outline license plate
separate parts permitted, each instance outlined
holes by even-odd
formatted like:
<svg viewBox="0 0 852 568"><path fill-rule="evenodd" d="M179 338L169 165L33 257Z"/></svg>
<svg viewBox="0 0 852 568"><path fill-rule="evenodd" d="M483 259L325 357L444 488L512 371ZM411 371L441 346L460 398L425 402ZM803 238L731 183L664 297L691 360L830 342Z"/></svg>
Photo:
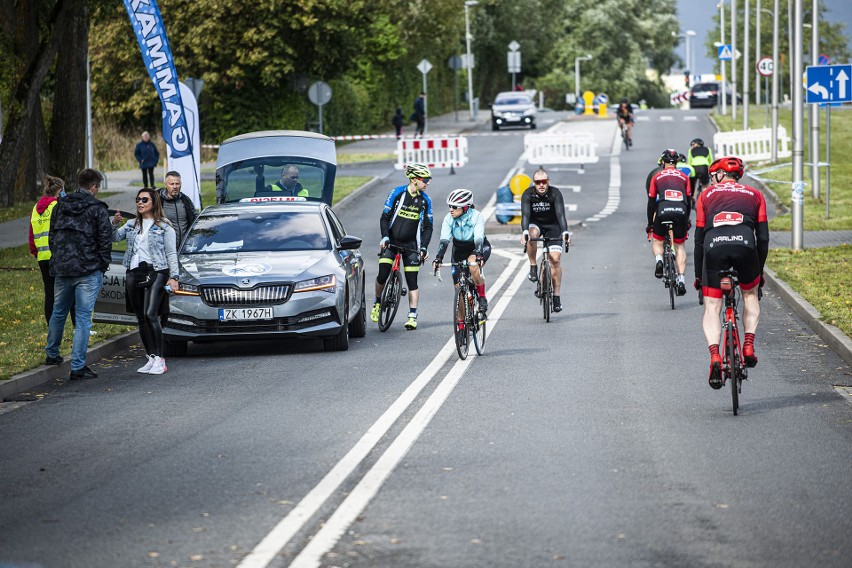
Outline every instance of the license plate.
<svg viewBox="0 0 852 568"><path fill-rule="evenodd" d="M246 308L224 309L219 309L219 320L222 321L259 320L264 320L273 319L273 310L270 306L266 308Z"/></svg>

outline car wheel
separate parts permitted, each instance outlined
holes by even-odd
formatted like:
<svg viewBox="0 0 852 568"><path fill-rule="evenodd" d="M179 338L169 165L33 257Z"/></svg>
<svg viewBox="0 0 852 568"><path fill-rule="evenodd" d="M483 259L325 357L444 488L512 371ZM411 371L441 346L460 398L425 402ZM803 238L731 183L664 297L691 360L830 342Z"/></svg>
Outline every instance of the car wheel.
<svg viewBox="0 0 852 568"><path fill-rule="evenodd" d="M492 131L499 131L500 128L496 123L492 122Z"/></svg>
<svg viewBox="0 0 852 568"><path fill-rule="evenodd" d="M535 122L532 122L530 125L530 129L532 130L537 128L537 126Z"/></svg>
<svg viewBox="0 0 852 568"><path fill-rule="evenodd" d="M164 341L163 344L164 357L182 357L187 355L188 347L188 342L184 341Z"/></svg>
<svg viewBox="0 0 852 568"><path fill-rule="evenodd" d="M337 334L333 336L323 338L323 346L325 351L344 351L348 350L349 344L349 325L345 320L348 314L349 306L348 294L347 293L343 314L344 322Z"/></svg>
<svg viewBox="0 0 852 568"><path fill-rule="evenodd" d="M356 338L363 338L366 334L366 309L365 292L362 287L361 301L360 308L354 319L350 322L348 331L350 336Z"/></svg>

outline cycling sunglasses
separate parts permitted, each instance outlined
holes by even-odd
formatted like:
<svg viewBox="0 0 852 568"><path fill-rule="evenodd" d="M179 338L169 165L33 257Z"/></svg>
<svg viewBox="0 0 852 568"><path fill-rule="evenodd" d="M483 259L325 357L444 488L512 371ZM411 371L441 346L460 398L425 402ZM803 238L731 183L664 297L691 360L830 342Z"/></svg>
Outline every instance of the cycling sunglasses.
<svg viewBox="0 0 852 568"><path fill-rule="evenodd" d="M549 178L546 178L542 179L534 180L534 182L536 185L540 185L544 184L544 185L548 184L549 180Z"/></svg>
<svg viewBox="0 0 852 568"><path fill-rule="evenodd" d="M428 177L424 178L420 178L420 180L426 184L428 184L431 182L432 178L431 177Z"/></svg>

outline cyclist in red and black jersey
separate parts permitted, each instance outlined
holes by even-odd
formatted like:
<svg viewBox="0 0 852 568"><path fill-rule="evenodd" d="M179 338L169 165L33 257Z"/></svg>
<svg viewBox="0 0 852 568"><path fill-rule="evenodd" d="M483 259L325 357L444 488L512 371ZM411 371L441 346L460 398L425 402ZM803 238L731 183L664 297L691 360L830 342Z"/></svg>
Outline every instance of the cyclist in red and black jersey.
<svg viewBox="0 0 852 568"><path fill-rule="evenodd" d="M763 282L763 269L768 252L769 234L765 198L759 190L739 183L744 171L743 161L735 157L723 157L713 162L709 169L712 185L701 193L696 205L695 260L695 288L702 289L704 296L703 328L711 356L709 383L715 390L722 387L721 367L722 363L718 343L721 331L720 312L723 304L719 272L733 267L737 272L743 299L743 324L745 332L742 357L749 368L758 364L754 348L754 339L760 316L758 290Z"/></svg>
<svg viewBox="0 0 852 568"><path fill-rule="evenodd" d="M664 167L651 178L648 195L646 232L653 235L652 250L655 257L655 277L663 278L663 243L668 229L661 223L671 220L674 240L675 260L678 274L676 291L680 297L686 294L684 275L686 267L686 252L684 244L687 237L690 207L691 188L688 176L676 168L679 158L678 152L672 149L666 149L659 158Z"/></svg>

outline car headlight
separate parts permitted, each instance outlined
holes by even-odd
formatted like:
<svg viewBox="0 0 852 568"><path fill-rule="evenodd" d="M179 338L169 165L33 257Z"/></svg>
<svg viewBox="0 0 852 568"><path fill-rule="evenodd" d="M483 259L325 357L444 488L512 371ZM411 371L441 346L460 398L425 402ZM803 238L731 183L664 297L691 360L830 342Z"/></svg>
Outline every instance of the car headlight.
<svg viewBox="0 0 852 568"><path fill-rule="evenodd" d="M184 283L179 283L178 289L174 293L177 295L181 295L198 296L199 294L198 286L188 284Z"/></svg>
<svg viewBox="0 0 852 568"><path fill-rule="evenodd" d="M335 275L327 275L298 282L297 282L294 288L294 293L310 291L319 291L334 292L334 288L336 287L336 279Z"/></svg>

